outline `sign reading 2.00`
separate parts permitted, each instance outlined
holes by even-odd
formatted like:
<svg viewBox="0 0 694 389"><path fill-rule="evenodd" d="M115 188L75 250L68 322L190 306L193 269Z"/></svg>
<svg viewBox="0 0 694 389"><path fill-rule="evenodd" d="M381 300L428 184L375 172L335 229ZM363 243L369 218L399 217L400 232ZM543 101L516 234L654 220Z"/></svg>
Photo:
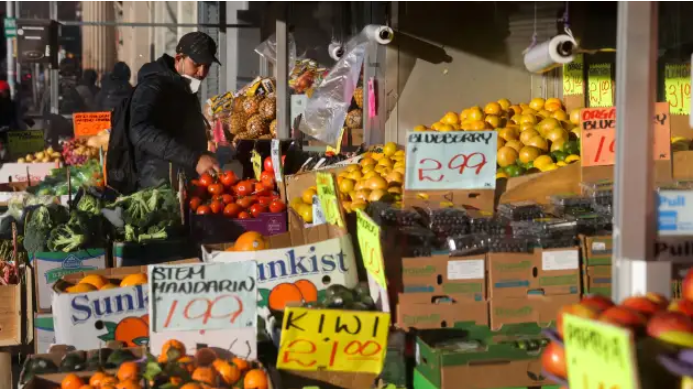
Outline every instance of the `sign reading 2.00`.
<svg viewBox="0 0 694 389"><path fill-rule="evenodd" d="M410 190L491 189L495 188L497 135L495 131L471 131L467 132L409 132L408 135L405 185L405 189Z"/></svg>

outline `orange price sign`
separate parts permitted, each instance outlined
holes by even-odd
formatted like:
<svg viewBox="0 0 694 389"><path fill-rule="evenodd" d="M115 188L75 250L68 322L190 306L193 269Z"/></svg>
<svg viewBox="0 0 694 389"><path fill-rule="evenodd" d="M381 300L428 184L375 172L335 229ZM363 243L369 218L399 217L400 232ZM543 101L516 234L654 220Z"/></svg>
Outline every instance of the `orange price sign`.
<svg viewBox="0 0 694 389"><path fill-rule="evenodd" d="M616 110L613 106L608 108L586 108L581 111L581 130L582 166L590 166L613 165L615 161L615 144ZM670 139L670 114L668 104L663 102L655 104L654 130L654 160L671 160Z"/></svg>
<svg viewBox="0 0 694 389"><path fill-rule="evenodd" d="M612 325L570 315L565 315L563 322L564 344L569 386L576 389L639 389L639 382L637 375L633 338L630 330Z"/></svg>
<svg viewBox="0 0 694 389"><path fill-rule="evenodd" d="M611 64L594 64L589 66L588 71L588 83L589 105L591 107L609 107L613 106L613 88L611 76Z"/></svg>
<svg viewBox="0 0 694 389"><path fill-rule="evenodd" d="M573 62L563 65L563 93L565 96L574 95L581 95L584 93L583 70L583 54L575 55Z"/></svg>
<svg viewBox="0 0 694 389"><path fill-rule="evenodd" d="M111 128L111 112L85 112L81 113L73 113L73 125L75 137L81 137L97 135L101 131Z"/></svg>
<svg viewBox="0 0 694 389"><path fill-rule="evenodd" d="M691 64L685 64L679 65L665 64L665 97L670 106L670 112L674 115L689 115L691 112Z"/></svg>

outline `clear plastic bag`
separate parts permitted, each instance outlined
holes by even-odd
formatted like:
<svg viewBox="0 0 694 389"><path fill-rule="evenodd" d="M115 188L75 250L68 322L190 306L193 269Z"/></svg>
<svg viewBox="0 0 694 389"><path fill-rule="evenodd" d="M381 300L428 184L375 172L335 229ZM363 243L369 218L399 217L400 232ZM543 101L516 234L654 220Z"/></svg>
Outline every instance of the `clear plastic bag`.
<svg viewBox="0 0 694 389"><path fill-rule="evenodd" d="M269 38L264 41L255 48L255 52L262 57L266 58L271 64L276 64L277 54L276 34L272 34ZM288 62L288 73L291 74L295 67L298 59L297 54L297 48L293 34L289 33L287 36Z"/></svg>
<svg viewBox="0 0 694 389"><path fill-rule="evenodd" d="M521 202L502 204L498 208L499 215L513 221L537 219L545 216L542 206L532 201L525 201Z"/></svg>
<svg viewBox="0 0 694 389"><path fill-rule="evenodd" d="M569 220L561 218L541 218L539 219L515 221L510 223L514 238L515 237L538 238L544 238L568 236L574 236L576 233L576 228L577 224L576 220Z"/></svg>

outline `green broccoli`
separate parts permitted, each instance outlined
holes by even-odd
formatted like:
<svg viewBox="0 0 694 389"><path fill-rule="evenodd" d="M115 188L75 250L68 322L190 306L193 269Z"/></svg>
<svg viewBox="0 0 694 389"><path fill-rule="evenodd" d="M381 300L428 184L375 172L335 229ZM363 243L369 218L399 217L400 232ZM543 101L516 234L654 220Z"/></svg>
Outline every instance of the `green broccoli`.
<svg viewBox="0 0 694 389"><path fill-rule="evenodd" d="M88 213L94 215L99 215L102 207L101 201L95 197L91 195L84 193L80 199L77 205L77 210Z"/></svg>
<svg viewBox="0 0 694 389"><path fill-rule="evenodd" d="M45 206L39 206L27 215L27 219L24 228L24 239L23 246L27 252L47 252L46 239L54 225L49 209Z"/></svg>
<svg viewBox="0 0 694 389"><path fill-rule="evenodd" d="M59 226L51 231L48 241L48 247L50 251L56 252L61 251L66 252L70 252L78 250L88 242L88 237L79 231L77 227L68 223Z"/></svg>

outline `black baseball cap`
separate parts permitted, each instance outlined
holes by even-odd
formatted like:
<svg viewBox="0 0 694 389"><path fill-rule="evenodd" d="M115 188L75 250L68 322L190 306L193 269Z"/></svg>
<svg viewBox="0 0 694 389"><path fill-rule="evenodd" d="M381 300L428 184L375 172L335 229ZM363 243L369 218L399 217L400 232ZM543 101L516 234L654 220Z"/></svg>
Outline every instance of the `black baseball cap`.
<svg viewBox="0 0 694 389"><path fill-rule="evenodd" d="M221 65L221 63L216 56L217 46L213 39L208 35L202 32L192 32L184 35L179 41L176 48L176 53L188 56L194 61L199 64L211 64L215 62Z"/></svg>

